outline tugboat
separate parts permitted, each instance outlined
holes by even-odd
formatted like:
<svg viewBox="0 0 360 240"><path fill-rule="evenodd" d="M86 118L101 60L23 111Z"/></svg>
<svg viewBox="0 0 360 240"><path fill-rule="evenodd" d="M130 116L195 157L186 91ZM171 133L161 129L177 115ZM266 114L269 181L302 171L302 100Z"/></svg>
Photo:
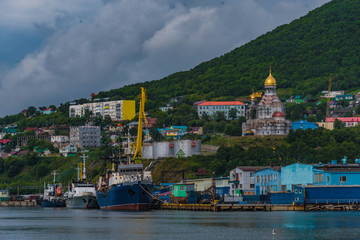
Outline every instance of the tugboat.
<svg viewBox="0 0 360 240"><path fill-rule="evenodd" d="M44 185L44 193L41 205L43 207L64 207L66 206L65 203L62 193L61 186L62 188L61 184L56 184L55 180L56 176L56 171L53 172L54 178L54 183L52 184L48 184L48 186L46 189Z"/></svg>
<svg viewBox="0 0 360 240"><path fill-rule="evenodd" d="M137 141L136 148L131 162L130 154L132 155L131 150L129 133L128 136L127 147L124 154L128 157L125 165L121 165L117 162L113 163L113 168L107 171L105 176L100 177L98 186L97 195L98 204L101 209L126 210L147 210L151 208L153 198L152 195L154 188L152 180L151 172L143 169L143 164L135 162L139 159L142 159L142 135L143 119L147 124L145 115L144 106L146 97L144 88L141 88L141 95L139 113L139 117Z"/></svg>
<svg viewBox="0 0 360 240"><path fill-rule="evenodd" d="M66 206L67 208L90 209L94 209L98 208L95 185L90 183L87 183L86 174L86 169L85 164L86 156L85 153L82 157L83 159L83 163L80 163L80 168L78 168L78 181L76 182L72 182L71 186L71 190L66 193L65 192L66 198Z"/></svg>

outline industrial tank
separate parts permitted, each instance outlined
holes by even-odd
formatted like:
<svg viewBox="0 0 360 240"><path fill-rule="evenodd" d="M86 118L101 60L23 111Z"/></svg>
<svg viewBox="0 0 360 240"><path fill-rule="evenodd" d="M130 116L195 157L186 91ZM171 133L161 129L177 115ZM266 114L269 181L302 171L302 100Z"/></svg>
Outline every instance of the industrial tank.
<svg viewBox="0 0 360 240"><path fill-rule="evenodd" d="M153 156L153 146L151 145L144 145L142 148L142 152L144 160L145 159L151 159L155 158Z"/></svg>
<svg viewBox="0 0 360 240"><path fill-rule="evenodd" d="M154 159L168 157L174 157L174 148L172 145L172 143L166 141L164 142L157 142L153 143L153 157Z"/></svg>
<svg viewBox="0 0 360 240"><path fill-rule="evenodd" d="M180 150L181 149L184 153L186 158L187 157L194 155L200 155L201 153L201 142L197 140L196 141L190 140L180 140L175 142L174 152L175 156Z"/></svg>

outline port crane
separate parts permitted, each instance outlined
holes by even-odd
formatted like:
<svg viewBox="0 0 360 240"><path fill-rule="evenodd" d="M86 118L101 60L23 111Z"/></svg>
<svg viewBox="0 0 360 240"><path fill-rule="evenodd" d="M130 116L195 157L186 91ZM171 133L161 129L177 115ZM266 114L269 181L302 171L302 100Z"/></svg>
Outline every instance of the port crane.
<svg viewBox="0 0 360 240"><path fill-rule="evenodd" d="M145 88L141 87L140 101L139 106L140 104L138 118L139 116L138 124L138 128L136 144L135 152L133 157L133 161L136 161L134 160L138 159L142 160L142 148L143 144L142 137L143 123L144 121L147 127L147 122L145 113L145 109L146 93Z"/></svg>

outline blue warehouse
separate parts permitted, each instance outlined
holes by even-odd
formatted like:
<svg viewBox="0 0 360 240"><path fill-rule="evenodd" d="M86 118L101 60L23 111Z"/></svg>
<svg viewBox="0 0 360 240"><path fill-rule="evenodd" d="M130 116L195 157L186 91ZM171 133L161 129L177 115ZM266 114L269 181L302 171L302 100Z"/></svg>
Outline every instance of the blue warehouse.
<svg viewBox="0 0 360 240"><path fill-rule="evenodd" d="M279 167L275 167L273 168L269 167L264 169L256 171L254 177L255 175L255 193L256 195L260 195L275 191L281 191L281 172Z"/></svg>

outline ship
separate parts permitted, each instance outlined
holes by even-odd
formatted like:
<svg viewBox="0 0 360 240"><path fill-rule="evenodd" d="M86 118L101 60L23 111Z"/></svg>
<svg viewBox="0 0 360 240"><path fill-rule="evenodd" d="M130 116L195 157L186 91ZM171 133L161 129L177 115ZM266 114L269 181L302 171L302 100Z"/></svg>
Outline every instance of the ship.
<svg viewBox="0 0 360 240"><path fill-rule="evenodd" d="M145 90L142 86L141 89L138 126L137 138L135 150L133 154L130 139L130 133L128 133L126 147L124 147L124 155L126 158L124 165L119 158L119 162L114 162L111 170L107 170L106 175L100 178L99 181L97 195L98 204L101 209L126 210L147 210L151 208L153 197L152 195L154 188L152 180L151 172L144 168L141 162L142 156L142 148L143 144L142 140L143 124L143 120L147 124L145 113L145 103L146 99ZM130 156L132 156L132 161L130 157Z"/></svg>
<svg viewBox="0 0 360 240"><path fill-rule="evenodd" d="M100 176L99 183L99 187L97 192L97 198L100 209L121 210L147 210L151 208L153 198L152 195L154 188L150 171L144 171L143 164L128 164L124 165L120 165L113 171L107 171L105 178Z"/></svg>
<svg viewBox="0 0 360 240"><path fill-rule="evenodd" d="M62 193L61 186L62 188L61 184L57 184L55 181L56 172L54 171L53 176L54 174L54 183L52 184L48 184L47 188L46 189L44 185L44 194L41 202L41 206L44 207L65 207L65 201Z"/></svg>
<svg viewBox="0 0 360 240"><path fill-rule="evenodd" d="M83 163L80 163L80 167L78 167L78 181L72 181L71 187L68 192L65 193L66 199L66 206L67 208L90 209L94 209L98 208L96 196L96 189L94 184L87 182L86 175L86 171L85 162L87 157L85 154L81 157L83 158Z"/></svg>

